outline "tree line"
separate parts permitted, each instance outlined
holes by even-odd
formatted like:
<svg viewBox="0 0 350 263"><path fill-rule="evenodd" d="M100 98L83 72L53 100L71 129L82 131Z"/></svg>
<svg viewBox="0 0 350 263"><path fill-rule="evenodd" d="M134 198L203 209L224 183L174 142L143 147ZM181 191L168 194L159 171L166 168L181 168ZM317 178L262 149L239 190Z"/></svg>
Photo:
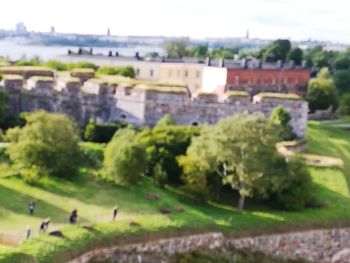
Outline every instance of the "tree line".
<svg viewBox="0 0 350 263"><path fill-rule="evenodd" d="M290 115L281 107L277 107L269 119L259 114L250 115L246 113L234 115L220 121L215 125L205 126L176 126L170 116L166 116L153 128L144 127L120 126L110 139L104 152L101 174L121 185L140 184L144 176L150 177L161 187L169 185L196 199L204 201L220 199L223 192L230 193L233 201L238 197L238 211L242 211L247 198L254 198L279 209L298 210L314 205L310 175L303 161L297 158L284 158L276 149L277 142L294 136L289 125ZM42 176L58 176L72 181L79 173L79 168L87 157L79 145L80 138L78 126L65 115L41 111L33 113L29 113L24 116L25 124L7 130L4 136L4 140L11 143L6 151L9 157L10 173L20 176L29 183L36 183ZM91 134L90 127L85 134ZM93 157L96 153L92 153L89 157Z"/></svg>

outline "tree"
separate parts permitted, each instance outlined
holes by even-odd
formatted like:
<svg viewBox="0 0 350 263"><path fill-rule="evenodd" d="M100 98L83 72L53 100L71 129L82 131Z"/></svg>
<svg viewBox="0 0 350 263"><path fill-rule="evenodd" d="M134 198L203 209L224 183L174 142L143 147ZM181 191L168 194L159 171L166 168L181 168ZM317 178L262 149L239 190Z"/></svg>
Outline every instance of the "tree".
<svg viewBox="0 0 350 263"><path fill-rule="evenodd" d="M345 70L350 69L350 59L347 55L343 55L341 56L340 56L335 60L334 65L334 70Z"/></svg>
<svg viewBox="0 0 350 263"><path fill-rule="evenodd" d="M290 140L294 138L295 137L291 126L289 123L291 119L291 117L290 113L286 111L283 107L284 106L278 106L274 108L270 116L270 121L273 123L282 127L281 139L286 140Z"/></svg>
<svg viewBox="0 0 350 263"><path fill-rule="evenodd" d="M143 146L140 142L139 137L135 131L130 128L125 128L118 131L114 136L110 143L107 145L104 156L104 170L107 176L115 179L119 184L126 185L133 184L137 183L142 175L145 171L146 167L146 154L145 150Z"/></svg>
<svg viewBox="0 0 350 263"><path fill-rule="evenodd" d="M166 114L162 119L160 119L155 127L156 128L161 128L166 126L173 125L175 124L173 118L170 114Z"/></svg>
<svg viewBox="0 0 350 263"><path fill-rule="evenodd" d="M350 92L350 70L348 69L343 69L341 70L337 70L333 75L333 77L334 83L338 91L342 93L346 92Z"/></svg>
<svg viewBox="0 0 350 263"><path fill-rule="evenodd" d="M189 55L193 57L204 58L208 56L208 46L206 45L199 45L192 47L189 51Z"/></svg>
<svg viewBox="0 0 350 263"><path fill-rule="evenodd" d="M17 128L15 133L12 129L8 133L11 144L8 149L9 157L14 164L21 169L30 169L35 166L43 174L68 178L72 178L76 174L78 169L80 152L78 144L79 139L77 131L77 127L74 122L64 115L48 113L43 111L38 112L26 115L26 125L22 128Z"/></svg>
<svg viewBox="0 0 350 263"><path fill-rule="evenodd" d="M8 93L6 91L0 90L0 127L2 128L4 127L4 123L8 115L8 104L9 100ZM1 77L0 75L0 79L1 81Z"/></svg>
<svg viewBox="0 0 350 263"><path fill-rule="evenodd" d="M295 65L299 65L299 67L302 63L303 57L303 50L298 47L293 47L289 52L287 56L287 60L294 61L295 63Z"/></svg>
<svg viewBox="0 0 350 263"><path fill-rule="evenodd" d="M291 49L291 44L289 40L283 39L279 39L274 41L265 48L263 52L263 58L264 60L268 60L271 59L272 61L283 60L281 61L286 61L287 56Z"/></svg>
<svg viewBox="0 0 350 263"><path fill-rule="evenodd" d="M245 198L252 196L255 182L262 177L272 156L277 153L275 145L278 140L278 131L279 127L274 125L261 115L250 115L244 112L222 120L217 125L204 127L199 137L194 137L185 157L180 158L180 165L186 162L196 164L196 169L188 169L188 167L184 166L185 177L189 180L200 181L202 186L206 179L205 177L206 173L215 171L217 175L222 177L222 182L231 186L231 188L237 190L240 196L237 209L239 213L244 209Z"/></svg>
<svg viewBox="0 0 350 263"><path fill-rule="evenodd" d="M340 113L346 115L350 115L350 93L347 93L343 94L340 100L340 104L339 109L340 109Z"/></svg>
<svg viewBox="0 0 350 263"><path fill-rule="evenodd" d="M331 106L333 110L336 110L338 103L338 98L337 94L336 89L332 80L333 79L327 78L328 74L326 70L321 70L316 79L312 79L309 81L307 93L306 98L308 100L310 109L313 113L316 110L322 110L327 109Z"/></svg>
<svg viewBox="0 0 350 263"><path fill-rule="evenodd" d="M165 45L165 49L168 56L168 57L175 58L181 58L188 55L188 40L184 39L180 39L169 42Z"/></svg>

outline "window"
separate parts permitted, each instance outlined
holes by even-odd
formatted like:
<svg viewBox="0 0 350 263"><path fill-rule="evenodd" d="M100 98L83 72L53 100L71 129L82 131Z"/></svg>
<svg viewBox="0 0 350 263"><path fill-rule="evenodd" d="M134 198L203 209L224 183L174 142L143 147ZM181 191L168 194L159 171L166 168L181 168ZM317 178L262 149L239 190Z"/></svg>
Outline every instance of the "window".
<svg viewBox="0 0 350 263"><path fill-rule="evenodd" d="M188 76L188 72L189 71L185 70L184 75L185 78L189 77Z"/></svg>
<svg viewBox="0 0 350 263"><path fill-rule="evenodd" d="M126 119L126 115L122 114L124 115L121 115L122 120L123 119Z"/></svg>
<svg viewBox="0 0 350 263"><path fill-rule="evenodd" d="M200 71L198 69L196 72L196 78L200 78Z"/></svg>
<svg viewBox="0 0 350 263"><path fill-rule="evenodd" d="M153 69L151 69L150 72L150 77L153 77L154 73Z"/></svg>
<svg viewBox="0 0 350 263"><path fill-rule="evenodd" d="M136 75L138 76L140 73L140 69L138 67L136 70Z"/></svg>
<svg viewBox="0 0 350 263"><path fill-rule="evenodd" d="M272 84L275 85L276 84L276 80L275 76L272 80Z"/></svg>
<svg viewBox="0 0 350 263"><path fill-rule="evenodd" d="M237 74L235 77L235 85L239 85L239 77Z"/></svg>

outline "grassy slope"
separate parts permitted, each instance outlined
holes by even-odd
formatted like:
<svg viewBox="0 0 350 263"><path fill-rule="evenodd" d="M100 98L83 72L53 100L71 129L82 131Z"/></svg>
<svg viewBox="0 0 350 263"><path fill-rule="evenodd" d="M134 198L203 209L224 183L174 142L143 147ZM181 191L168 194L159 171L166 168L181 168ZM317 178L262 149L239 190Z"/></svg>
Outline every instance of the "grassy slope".
<svg viewBox="0 0 350 263"><path fill-rule="evenodd" d="M44 236L25 243L18 249L50 263L53 254L49 251L67 251L73 242L76 249L90 243L90 240L105 239L125 233L141 232L145 230L154 232L164 230L185 228L196 229L216 229L227 230L233 234L246 230L256 233L270 229L276 229L280 227L287 230L291 227L306 225L317 226L326 223L339 221L350 218L350 202L347 181L350 176L337 169L309 167L316 186L314 190L318 197L328 207L316 209L307 209L301 212L282 212L263 209L251 208L241 215L234 213L231 207L200 204L185 200L168 191L157 188L149 181L145 180L141 185L128 188L124 188L103 182L82 179L75 182L47 179L43 180L39 185L32 187L15 178L5 179L0 179L0 194L2 202L0 204L0 232L11 231L22 233L26 225L31 225L34 230L38 228L41 219L50 216L53 222L52 229L66 222L70 211L74 208L78 208L80 220L85 223L99 223L96 227L96 232L90 232L78 227L64 227L65 239L61 240L57 238ZM311 153L332 155L343 158L347 167L350 163L350 141L348 132L316 122L310 122L309 129L309 148ZM158 211L161 207L173 209L179 206L186 210L182 213L173 213L169 219ZM31 217L27 215L27 202L32 199L37 200L37 208L35 216ZM120 211L118 222L110 224L112 207L119 205ZM7 253L14 250L0 246L0 263L2 257L8 260ZM157 193L160 197L160 201L150 201L145 197L150 193ZM142 227L131 227L126 223L131 220L139 222ZM90 176L86 170L86 177Z"/></svg>

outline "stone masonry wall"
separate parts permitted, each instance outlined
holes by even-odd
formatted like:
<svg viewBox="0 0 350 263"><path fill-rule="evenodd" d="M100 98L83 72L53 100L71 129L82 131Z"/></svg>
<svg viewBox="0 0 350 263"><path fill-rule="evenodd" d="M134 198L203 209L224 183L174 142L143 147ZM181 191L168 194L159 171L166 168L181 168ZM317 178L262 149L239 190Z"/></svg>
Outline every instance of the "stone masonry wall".
<svg viewBox="0 0 350 263"><path fill-rule="evenodd" d="M166 256L172 255L178 253L190 252L196 250L207 249L205 250L220 249L232 250L239 249L245 249L253 251L259 251L271 256L287 259L302 259L310 262L319 263L346 263L350 262L350 229L317 230L255 237L249 238L225 239L222 233L218 232L177 238L162 239L157 241L125 245L93 250L82 255L68 262L71 263L107 262L129 263L168 262ZM164 255L161 259L155 259L154 255Z"/></svg>
<svg viewBox="0 0 350 263"><path fill-rule="evenodd" d="M204 124L215 124L221 119L232 115L236 113L247 112L253 113L258 112L268 116L276 106L281 105L290 113L292 118L290 123L293 128L295 133L300 137L304 137L306 132L308 108L307 102L302 100L268 98L264 98L257 102L251 102L247 99L232 100L219 102L216 96L200 96L192 98L186 93L174 93L143 89L119 87L111 87L115 92L114 94L107 92L99 94L89 94L82 92L68 92L59 91L52 86L48 87L37 83L33 90L19 89L9 90L10 96L10 103L9 107L11 112L17 114L24 112L31 112L43 109L49 112L57 112L64 113L70 116L82 125L88 122L90 118L100 122L122 121L138 125L146 125L153 126L166 114L171 114L177 124L181 125Z"/></svg>

